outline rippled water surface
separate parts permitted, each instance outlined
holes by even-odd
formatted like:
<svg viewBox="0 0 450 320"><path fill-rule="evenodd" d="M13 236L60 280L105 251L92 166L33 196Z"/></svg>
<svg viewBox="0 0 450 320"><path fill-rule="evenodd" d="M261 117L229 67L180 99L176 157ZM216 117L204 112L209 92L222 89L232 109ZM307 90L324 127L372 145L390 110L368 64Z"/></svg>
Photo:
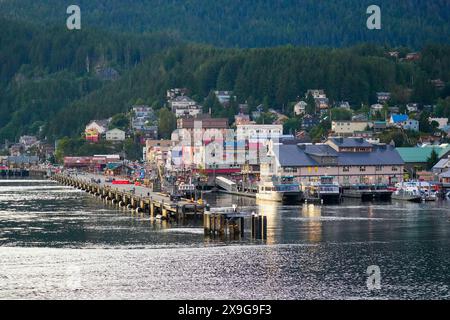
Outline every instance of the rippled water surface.
<svg viewBox="0 0 450 320"><path fill-rule="evenodd" d="M341 299L450 299L450 204L446 202L419 204L402 202L384 203L364 203L350 201L334 206L279 206L269 203L255 204L253 199L239 199L226 195L208 196L209 202L215 206L229 207L236 202L246 212L260 212L268 215L268 238L265 242L252 240L248 229L242 240L205 239L200 221L191 221L184 225L151 222L148 217L117 210L83 192L46 181L4 181L0 182L0 298L65 299ZM378 265L381 270L381 290L369 291L366 285L367 276L366 271L369 265Z"/></svg>

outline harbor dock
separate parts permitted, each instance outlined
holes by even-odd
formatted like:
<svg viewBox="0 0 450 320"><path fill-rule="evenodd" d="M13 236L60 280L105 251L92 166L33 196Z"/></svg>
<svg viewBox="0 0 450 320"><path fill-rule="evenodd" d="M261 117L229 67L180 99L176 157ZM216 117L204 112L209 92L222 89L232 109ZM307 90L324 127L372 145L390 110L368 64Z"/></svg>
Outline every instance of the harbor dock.
<svg viewBox="0 0 450 320"><path fill-rule="evenodd" d="M192 201L187 199L182 199L179 201L171 201L170 196L160 193L153 192L147 188L131 185L110 185L100 180L100 183L90 181L87 177L76 177L64 175L55 175L52 179L64 185L71 186L90 193L105 200L118 207L125 207L140 213L148 213L151 218L157 218L168 219L172 217L179 218L183 218L187 216L195 216L202 215L204 211L204 205Z"/></svg>
<svg viewBox="0 0 450 320"><path fill-rule="evenodd" d="M250 215L237 211L237 206L227 211L220 210L211 212L210 206L204 203L200 204L188 199L182 199L178 201L172 201L170 196L152 191L148 188L129 184L125 185L109 185L107 182L100 179L96 179L91 175L82 176L82 177L59 174L52 177L52 179L63 185L70 186L89 193L118 208L125 208L134 212L143 214L147 214L153 219L169 220L174 219L181 221L186 218L197 218L202 217L205 236L220 237L226 237L234 239L244 237L245 225L244 220L251 217L251 230L252 238L264 240L267 234L267 217L260 215Z"/></svg>

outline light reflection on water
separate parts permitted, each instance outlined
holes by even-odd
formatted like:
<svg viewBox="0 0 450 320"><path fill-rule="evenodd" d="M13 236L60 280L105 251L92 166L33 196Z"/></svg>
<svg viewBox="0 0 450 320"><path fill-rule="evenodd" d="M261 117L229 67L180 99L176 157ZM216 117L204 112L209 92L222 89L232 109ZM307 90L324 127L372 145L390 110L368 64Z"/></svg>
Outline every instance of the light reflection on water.
<svg viewBox="0 0 450 320"><path fill-rule="evenodd" d="M449 299L450 273L448 269L450 262L450 206L447 202L420 204L397 202L386 204L349 201L341 205L325 206L310 205L286 206L224 195L207 195L208 201L214 206L228 207L237 203L245 212L258 212L268 216L268 237L265 243L250 239L249 229L242 240L205 239L200 220L183 225L151 222L148 217L114 209L85 193L44 181L0 181L0 298L64 298L213 299L286 299L435 298ZM366 287L366 267L374 264L379 265L382 272L382 290L370 293Z"/></svg>

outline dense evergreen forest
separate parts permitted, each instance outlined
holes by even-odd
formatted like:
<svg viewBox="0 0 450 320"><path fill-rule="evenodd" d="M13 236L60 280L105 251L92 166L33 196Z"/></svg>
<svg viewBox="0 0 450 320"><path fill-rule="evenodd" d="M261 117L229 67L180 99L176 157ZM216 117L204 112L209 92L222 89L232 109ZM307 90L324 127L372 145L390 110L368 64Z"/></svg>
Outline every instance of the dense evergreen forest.
<svg viewBox="0 0 450 320"><path fill-rule="evenodd" d="M285 47L266 49L220 49L195 45L184 45L153 56L126 74L118 81L112 83L61 110L52 120L47 131L50 136L69 135L78 132L89 119L108 116L127 110L134 99L140 99L158 109L165 104L165 92L168 88L179 87L187 87L193 98L200 102L213 90L232 90L236 93L238 102L247 102L252 106L262 103L286 113L290 105L311 88L324 88L332 101L347 100L355 107L376 102L375 92L380 91L393 91L393 103L405 103L411 100L426 104L435 102L437 98L449 95L450 67L450 46L430 46L423 50L421 60L415 63L399 61L386 57L385 48L368 45L359 46L346 49L332 49ZM438 92L428 80L439 78L446 82L448 87Z"/></svg>
<svg viewBox="0 0 450 320"><path fill-rule="evenodd" d="M43 29L30 25L0 18L0 95L0 138L14 139L23 133L38 134L48 120L60 110L68 106L74 101L108 84L108 73L112 72L119 76L138 65L147 57L179 42L166 35L150 35L135 37L129 35L111 34L104 32L85 30L81 33L73 32L60 28Z"/></svg>
<svg viewBox="0 0 450 320"><path fill-rule="evenodd" d="M85 28L80 31L68 31L64 25L38 28L31 24L0 18L0 139L16 140L22 134L35 134L43 138L55 139L65 136L78 136L87 121L96 118L105 118L128 110L131 105L137 101L146 103L159 110L165 103L165 91L174 87L187 87L190 91L190 95L200 103L208 103L205 99L213 89L232 90L236 93L238 102L247 102L252 108L261 103L289 114L292 103L298 100L310 88L324 88L331 101L348 100L355 108L375 102L375 91L389 91L393 93L392 103L404 103L411 101L426 104L436 103L437 98L450 96L450 45L427 45L422 49L420 61L409 62L386 55L393 47L363 44L347 48L299 47L290 45L271 48L248 49L218 48L206 45L190 44L166 33L133 35ZM431 79L442 79L447 86L438 92L430 82ZM400 58L411 50L400 46Z"/></svg>
<svg viewBox="0 0 450 320"><path fill-rule="evenodd" d="M419 49L425 44L431 42L447 43L450 36L450 2L446 0L403 0L399 1L383 0L335 0L318 1L314 0L250 0L246 1L232 0L79 0L74 3L81 6L83 26L122 31L139 32L169 32L189 41L227 47L267 47L290 44L295 45L343 47L365 42L403 46ZM64 25L66 8L75 1L66 0L0 0L0 13L14 18L36 22L46 25L50 22L60 25ZM382 14L382 30L373 31L366 29L367 7L373 4L380 5Z"/></svg>

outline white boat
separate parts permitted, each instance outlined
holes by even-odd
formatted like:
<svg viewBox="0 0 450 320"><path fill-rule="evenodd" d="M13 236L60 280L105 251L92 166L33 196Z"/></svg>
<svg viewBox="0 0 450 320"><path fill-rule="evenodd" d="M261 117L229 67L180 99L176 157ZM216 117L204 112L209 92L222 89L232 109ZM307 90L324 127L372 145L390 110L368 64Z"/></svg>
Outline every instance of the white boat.
<svg viewBox="0 0 450 320"><path fill-rule="evenodd" d="M437 196L435 191L430 183L421 181L410 181L396 184L396 188L397 190L393 193L392 198L398 200L403 200L415 202L426 201L437 201Z"/></svg>
<svg viewBox="0 0 450 320"><path fill-rule="evenodd" d="M276 183L272 181L262 181L258 186L258 191L256 194L256 199L259 200L287 203L295 203L301 201L302 197L302 192L299 184L293 182L289 183Z"/></svg>
<svg viewBox="0 0 450 320"><path fill-rule="evenodd" d="M333 177L327 176L322 176L319 181L315 182L311 182L307 184L302 187L305 199L319 200L325 203L330 203L339 202L341 199L341 190L339 184L335 183Z"/></svg>
<svg viewBox="0 0 450 320"><path fill-rule="evenodd" d="M421 202L422 200L422 196L418 193L412 190L400 189L402 188L398 189L392 194L391 198L395 200L409 201L412 202Z"/></svg>
<svg viewBox="0 0 450 320"><path fill-rule="evenodd" d="M438 199L437 191L432 189L427 189L429 190L424 191L422 196L422 200L425 201L437 201Z"/></svg>

